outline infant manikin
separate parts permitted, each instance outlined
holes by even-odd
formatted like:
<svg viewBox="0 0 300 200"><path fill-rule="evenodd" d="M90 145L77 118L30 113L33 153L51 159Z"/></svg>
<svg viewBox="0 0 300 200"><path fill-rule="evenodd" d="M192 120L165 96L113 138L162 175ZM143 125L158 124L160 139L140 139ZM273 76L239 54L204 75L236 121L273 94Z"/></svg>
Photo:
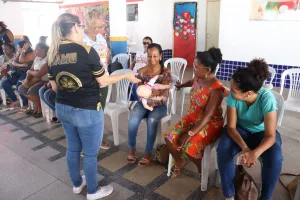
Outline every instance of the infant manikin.
<svg viewBox="0 0 300 200"><path fill-rule="evenodd" d="M153 107L151 107L147 104L147 100L151 99L152 100L161 101L165 101L166 97L151 97L152 91L152 89L156 89L157 90L161 89L165 89L169 87L170 86L159 84L155 84L156 80L158 79L159 75L157 75L152 78L151 78L149 82L144 84L145 85L140 85L137 89L137 93L140 98L141 96L142 105L143 103L144 108L149 110L152 111L153 109Z"/></svg>

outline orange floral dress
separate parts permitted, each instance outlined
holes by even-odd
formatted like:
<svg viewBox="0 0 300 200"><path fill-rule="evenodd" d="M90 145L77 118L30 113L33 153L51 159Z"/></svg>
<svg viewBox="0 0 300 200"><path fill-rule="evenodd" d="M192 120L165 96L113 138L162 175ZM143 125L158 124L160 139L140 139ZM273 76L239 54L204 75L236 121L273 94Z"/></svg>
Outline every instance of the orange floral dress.
<svg viewBox="0 0 300 200"><path fill-rule="evenodd" d="M219 80L214 83L208 88L202 88L198 83L197 79L195 79L190 93L190 105L188 113L167 133L166 137L178 150L177 142L173 142L179 139L180 133L181 135L184 127L184 129L188 128L189 129L193 127L197 122L203 118L210 96L211 92L216 89L222 89L225 95L226 90L222 84ZM210 121L200 132L195 134L189 141L183 149L188 155L194 158L202 158L205 147L215 141L220 137L224 122L223 115L222 117L223 110L220 104L214 113Z"/></svg>

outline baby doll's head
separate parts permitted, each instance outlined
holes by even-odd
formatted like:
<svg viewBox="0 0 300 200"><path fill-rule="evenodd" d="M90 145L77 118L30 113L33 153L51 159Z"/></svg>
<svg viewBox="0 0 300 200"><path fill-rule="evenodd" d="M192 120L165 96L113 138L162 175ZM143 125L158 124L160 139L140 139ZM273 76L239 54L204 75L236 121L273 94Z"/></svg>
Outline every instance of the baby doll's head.
<svg viewBox="0 0 300 200"><path fill-rule="evenodd" d="M151 88L150 88L145 85L140 85L137 89L137 93L139 97L145 98L149 98L151 96L152 92Z"/></svg>

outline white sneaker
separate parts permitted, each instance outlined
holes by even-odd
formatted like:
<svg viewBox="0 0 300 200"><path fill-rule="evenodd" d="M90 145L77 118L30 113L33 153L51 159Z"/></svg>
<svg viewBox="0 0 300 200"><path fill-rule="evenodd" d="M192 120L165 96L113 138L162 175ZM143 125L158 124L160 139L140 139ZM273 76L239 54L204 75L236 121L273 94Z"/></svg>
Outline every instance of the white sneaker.
<svg viewBox="0 0 300 200"><path fill-rule="evenodd" d="M87 200L95 200L105 197L109 195L113 192L113 187L110 185L102 187L94 194L87 194Z"/></svg>
<svg viewBox="0 0 300 200"><path fill-rule="evenodd" d="M86 180L85 176L82 176L82 184L78 187L73 187L73 193L78 194L81 192L86 185Z"/></svg>

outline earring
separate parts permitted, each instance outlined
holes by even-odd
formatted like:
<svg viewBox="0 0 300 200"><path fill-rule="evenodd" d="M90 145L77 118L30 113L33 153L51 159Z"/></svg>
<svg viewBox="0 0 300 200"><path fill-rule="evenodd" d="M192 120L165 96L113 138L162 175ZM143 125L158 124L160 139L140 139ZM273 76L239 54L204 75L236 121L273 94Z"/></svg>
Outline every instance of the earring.
<svg viewBox="0 0 300 200"><path fill-rule="evenodd" d="M209 76L206 74L205 77L206 78Z"/></svg>

